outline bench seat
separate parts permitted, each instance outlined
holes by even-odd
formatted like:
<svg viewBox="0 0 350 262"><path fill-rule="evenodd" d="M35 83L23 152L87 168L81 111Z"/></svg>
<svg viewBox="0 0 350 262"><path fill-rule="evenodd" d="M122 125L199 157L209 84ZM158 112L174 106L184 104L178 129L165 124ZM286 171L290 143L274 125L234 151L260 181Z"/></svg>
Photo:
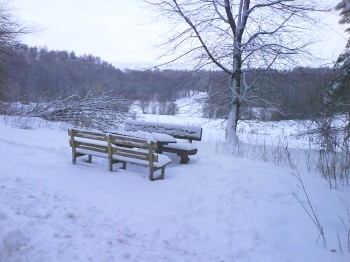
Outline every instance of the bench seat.
<svg viewBox="0 0 350 262"><path fill-rule="evenodd" d="M180 142L182 141L176 143L172 143L165 145L163 145L163 149L167 148L172 149L178 149L190 151L196 150L197 151L198 149L196 145L192 143Z"/></svg>
<svg viewBox="0 0 350 262"><path fill-rule="evenodd" d="M123 156L113 155L113 160L115 160L119 162L125 162L133 164L148 166L149 166L149 161L145 160L137 159L132 158ZM157 154L158 158L158 161L153 163L153 167L158 169L170 163L171 163L171 159L167 156L159 154Z"/></svg>
<svg viewBox="0 0 350 262"><path fill-rule="evenodd" d="M181 157L180 163L183 164L187 164L189 161L189 155L196 155L198 151L198 149L195 145L191 143L181 142L176 142L178 143L173 143L165 145L162 148L163 152L175 153L176 154Z"/></svg>

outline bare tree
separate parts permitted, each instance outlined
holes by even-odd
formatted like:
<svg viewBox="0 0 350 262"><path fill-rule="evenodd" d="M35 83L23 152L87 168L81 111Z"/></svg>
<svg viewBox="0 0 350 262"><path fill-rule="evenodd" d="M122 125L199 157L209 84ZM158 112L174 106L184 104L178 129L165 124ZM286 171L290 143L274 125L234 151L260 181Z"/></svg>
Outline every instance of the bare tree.
<svg viewBox="0 0 350 262"><path fill-rule="evenodd" d="M4 71L5 73L3 58L3 54L16 44L19 36L28 33L33 32L33 30L26 26L24 26L12 15L10 7L8 5L6 0L0 0L0 77L0 99L1 101L4 95L2 89L3 89L1 80L4 78Z"/></svg>
<svg viewBox="0 0 350 262"><path fill-rule="evenodd" d="M4 52L16 44L19 36L30 33L34 31L34 29L22 24L12 13L12 11L8 4L6 0L0 0L0 52Z"/></svg>
<svg viewBox="0 0 350 262"><path fill-rule="evenodd" d="M320 1L302 0L188 0L144 0L175 24L169 41L165 43L170 49L165 55L177 56L168 62L173 62L183 59L187 59L198 68L220 69L229 76L229 82L226 89L218 91L228 97L230 110L226 130L226 140L234 145L238 144L238 138L236 133L241 103L246 100L261 99L253 95L251 91L257 87L256 83L268 70L284 66L295 65L298 56L302 54L308 54L306 48L313 40L307 40L306 34L300 31L311 29L310 25L314 23L310 11L321 11ZM261 68L260 73L252 82L245 81L245 76L252 68Z"/></svg>

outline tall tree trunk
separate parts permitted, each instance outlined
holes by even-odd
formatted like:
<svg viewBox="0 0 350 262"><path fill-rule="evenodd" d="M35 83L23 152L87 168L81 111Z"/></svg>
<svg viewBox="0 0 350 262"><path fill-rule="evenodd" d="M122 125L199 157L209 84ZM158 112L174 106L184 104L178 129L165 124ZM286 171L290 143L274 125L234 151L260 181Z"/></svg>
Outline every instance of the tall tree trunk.
<svg viewBox="0 0 350 262"><path fill-rule="evenodd" d="M231 93L231 97L230 110L227 123L226 130L226 141L234 147L238 145L237 126L239 118L240 110L240 105L241 101L240 97L241 89L241 65L242 67L241 54L239 48L235 48L235 54L233 58L233 66L234 70L230 78L230 84L229 82ZM236 42L234 46L238 46Z"/></svg>
<svg viewBox="0 0 350 262"><path fill-rule="evenodd" d="M230 110L226 127L226 140L230 145L234 146L234 147L238 145L239 139L238 141L237 130L238 117L239 109L239 104L232 104Z"/></svg>
<svg viewBox="0 0 350 262"><path fill-rule="evenodd" d="M226 141L233 146L237 146L238 142L239 142L237 134L237 126L239 118L240 108L240 96L239 98L240 90L240 84L239 77L237 80L237 76L238 78L240 73L232 75L231 80L232 81L230 81L232 97L231 96L230 110L227 123L226 130Z"/></svg>

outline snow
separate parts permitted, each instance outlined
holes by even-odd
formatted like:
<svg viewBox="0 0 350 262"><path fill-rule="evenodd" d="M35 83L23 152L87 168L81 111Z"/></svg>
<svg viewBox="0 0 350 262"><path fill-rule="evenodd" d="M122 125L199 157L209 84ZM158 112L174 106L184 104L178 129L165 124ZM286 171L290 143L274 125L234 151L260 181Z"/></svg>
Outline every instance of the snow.
<svg viewBox="0 0 350 262"><path fill-rule="evenodd" d="M318 230L293 195L294 192L306 205L306 198L290 167L277 166L272 163L236 157L222 153L219 149L224 146L224 125L219 121L209 121L193 115L186 117L182 114L177 116L141 115L147 121L196 125L203 126L203 140L192 143L199 148L197 155L192 156L188 165L180 165L177 155L168 154L172 161L166 168L164 180L153 182L148 181L148 167L129 165L126 170L116 168L112 173L108 171L107 159L96 157L91 165L78 158L76 166L72 164L68 133L60 124L36 121L26 128L11 121L0 121L0 262L48 261L228 261L350 261L350 254L347 249L347 237L341 217L348 228L347 208L349 204L350 196L348 187L330 190L326 183L314 169L309 173L301 171L302 179L323 227L327 241L325 249L321 240L317 242ZM248 122L239 124L239 136L245 143L274 145L278 139L292 147L309 148L312 141L295 135L296 130L301 128L295 123L289 122L267 124ZM339 251L338 233L343 252Z"/></svg>
<svg viewBox="0 0 350 262"><path fill-rule="evenodd" d="M93 139L78 137L74 137L74 141L77 142L81 142L91 144L93 145L108 146L108 142L106 141L96 140L92 138Z"/></svg>
<svg viewBox="0 0 350 262"><path fill-rule="evenodd" d="M141 131L129 131L119 130L117 131L109 131L112 133L120 135L133 136L137 138L141 138L145 139L149 141L156 142L168 143L172 143L176 142L176 139L170 135L153 132L153 133Z"/></svg>
<svg viewBox="0 0 350 262"><path fill-rule="evenodd" d="M97 151L82 149L78 148L77 147L76 152L81 154L94 156L108 158L108 153L96 152Z"/></svg>
<svg viewBox="0 0 350 262"><path fill-rule="evenodd" d="M169 123L150 122L133 120L126 120L125 123L124 129L127 131L136 131L140 130L149 132L162 133L167 134L173 136L178 136L182 137L182 136L186 137L186 136L198 138L201 138L202 128L199 126L188 125L184 125Z"/></svg>
<svg viewBox="0 0 350 262"><path fill-rule="evenodd" d="M190 151L193 150L197 149L197 146L195 144L183 141L180 141L180 139L177 143L173 143L166 145L163 146L163 148L164 148L181 149Z"/></svg>
<svg viewBox="0 0 350 262"><path fill-rule="evenodd" d="M132 163L142 165L149 166L149 161L147 160L133 159L133 158L116 155L113 155L113 159L121 161L125 161L129 163ZM171 163L171 159L168 156L164 155L157 155L158 157L158 161L156 162L154 162L154 167L159 168L160 168L170 163Z"/></svg>

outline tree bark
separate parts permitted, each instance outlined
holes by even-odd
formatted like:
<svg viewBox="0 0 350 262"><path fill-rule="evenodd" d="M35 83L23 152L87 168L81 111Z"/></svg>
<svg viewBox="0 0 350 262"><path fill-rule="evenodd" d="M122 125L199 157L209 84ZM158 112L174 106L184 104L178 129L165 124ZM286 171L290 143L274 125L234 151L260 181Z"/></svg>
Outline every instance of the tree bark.
<svg viewBox="0 0 350 262"><path fill-rule="evenodd" d="M226 142L234 147L238 145L239 140L237 134L238 113L239 109L239 104L233 104L230 109L230 113L229 114L227 123L226 128Z"/></svg>
<svg viewBox="0 0 350 262"><path fill-rule="evenodd" d="M240 113L241 95L241 70L242 64L241 57L239 49L240 43L235 42L235 54L233 57L233 73L231 74L230 81L231 99L229 116L228 117L226 129L226 141L234 147L238 145L239 140L237 134L237 127Z"/></svg>
<svg viewBox="0 0 350 262"><path fill-rule="evenodd" d="M240 110L240 104L239 93L240 87L237 82L238 82L237 79L232 79L231 83L232 97L231 103L230 106L230 110L227 122L226 129L226 141L231 145L235 147L238 143L239 142L237 134L237 127L239 118Z"/></svg>

